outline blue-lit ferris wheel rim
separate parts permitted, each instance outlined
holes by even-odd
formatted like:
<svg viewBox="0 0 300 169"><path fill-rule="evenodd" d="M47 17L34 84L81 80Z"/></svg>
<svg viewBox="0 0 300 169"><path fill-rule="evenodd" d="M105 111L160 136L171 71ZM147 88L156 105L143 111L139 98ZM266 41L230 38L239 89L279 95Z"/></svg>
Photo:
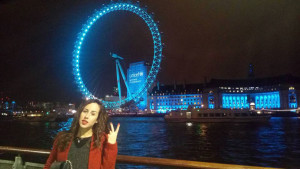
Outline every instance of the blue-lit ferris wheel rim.
<svg viewBox="0 0 300 169"><path fill-rule="evenodd" d="M154 54L153 59L152 66L148 75L146 81L139 89L136 93L120 101L114 102L102 101L105 107L110 108L114 108L118 107L123 104L132 100L137 101L139 100L140 96L147 92L150 87L154 81L158 73L161 61L162 55L162 48L161 37L157 25L152 18L145 10L141 8L137 5L128 3L112 3L102 8L94 13L92 17L89 18L87 22L83 27L78 35L77 40L75 44L75 48L73 52L73 73L75 77L75 80L82 94L87 98L94 99L99 99L93 95L86 87L81 77L79 64L80 52L81 46L88 31L95 22L104 15L114 11L129 11L136 14L144 20L148 27L151 32L153 40L154 48Z"/></svg>

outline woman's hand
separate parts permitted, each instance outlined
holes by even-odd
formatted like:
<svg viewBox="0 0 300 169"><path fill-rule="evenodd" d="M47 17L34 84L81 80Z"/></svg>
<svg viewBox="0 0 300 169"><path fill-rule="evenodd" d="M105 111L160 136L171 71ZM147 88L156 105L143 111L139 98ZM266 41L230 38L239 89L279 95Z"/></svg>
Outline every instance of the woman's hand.
<svg viewBox="0 0 300 169"><path fill-rule="evenodd" d="M119 130L120 125L119 122L115 131L112 123L110 123L111 129L109 132L108 137L108 143L113 144L117 143L116 142L117 137Z"/></svg>

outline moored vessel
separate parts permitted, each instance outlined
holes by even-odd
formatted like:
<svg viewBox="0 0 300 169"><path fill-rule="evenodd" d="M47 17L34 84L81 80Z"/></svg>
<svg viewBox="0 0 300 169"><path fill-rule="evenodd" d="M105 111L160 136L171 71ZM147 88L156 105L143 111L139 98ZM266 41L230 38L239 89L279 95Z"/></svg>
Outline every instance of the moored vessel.
<svg viewBox="0 0 300 169"><path fill-rule="evenodd" d="M190 108L186 110L175 110L164 116L165 120L168 122L263 122L268 121L271 117L270 112L269 112L262 110L256 110L234 109L204 109L200 108L196 109Z"/></svg>

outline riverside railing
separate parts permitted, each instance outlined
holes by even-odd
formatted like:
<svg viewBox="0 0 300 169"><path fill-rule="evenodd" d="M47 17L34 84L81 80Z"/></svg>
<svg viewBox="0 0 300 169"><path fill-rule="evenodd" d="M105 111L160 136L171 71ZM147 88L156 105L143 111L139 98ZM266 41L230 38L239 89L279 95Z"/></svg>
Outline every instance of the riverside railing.
<svg viewBox="0 0 300 169"><path fill-rule="evenodd" d="M214 163L204 162L192 161L184 160L168 159L162 158L142 157L136 156L118 155L117 158L117 163L122 163L139 165L160 166L179 168L191 168L212 169L276 169L274 168L262 167L254 166L250 166L238 165L228 164ZM14 147L4 146L0 146L0 152L5 152L17 154L31 154L44 155L48 155L50 154L50 150L39 149L27 148ZM44 166L40 164L39 164L39 166Z"/></svg>

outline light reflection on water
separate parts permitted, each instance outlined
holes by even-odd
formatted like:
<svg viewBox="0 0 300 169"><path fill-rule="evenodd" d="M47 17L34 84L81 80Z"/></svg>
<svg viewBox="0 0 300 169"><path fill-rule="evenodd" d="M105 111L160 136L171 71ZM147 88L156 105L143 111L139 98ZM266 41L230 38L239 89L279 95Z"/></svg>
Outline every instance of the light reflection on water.
<svg viewBox="0 0 300 169"><path fill-rule="evenodd" d="M189 160L247 165L292 168L297 168L300 164L298 160L300 156L300 118L271 118L270 122L264 123L204 123L198 124L194 123L190 126L184 123L165 123L164 118L152 117L139 118L135 117L116 117L111 119L115 125L119 122L121 125L118 140L119 154L125 155L155 157ZM72 118L67 121L58 123L54 122L40 123L0 122L0 134L7 137L1 137L0 144L1 145L50 149L52 145L53 139L58 132L67 129L71 126ZM155 167L118 164L116 168L155 168ZM39 158L35 158L25 157L29 161L44 162L47 157ZM0 159L4 156L0 154Z"/></svg>

